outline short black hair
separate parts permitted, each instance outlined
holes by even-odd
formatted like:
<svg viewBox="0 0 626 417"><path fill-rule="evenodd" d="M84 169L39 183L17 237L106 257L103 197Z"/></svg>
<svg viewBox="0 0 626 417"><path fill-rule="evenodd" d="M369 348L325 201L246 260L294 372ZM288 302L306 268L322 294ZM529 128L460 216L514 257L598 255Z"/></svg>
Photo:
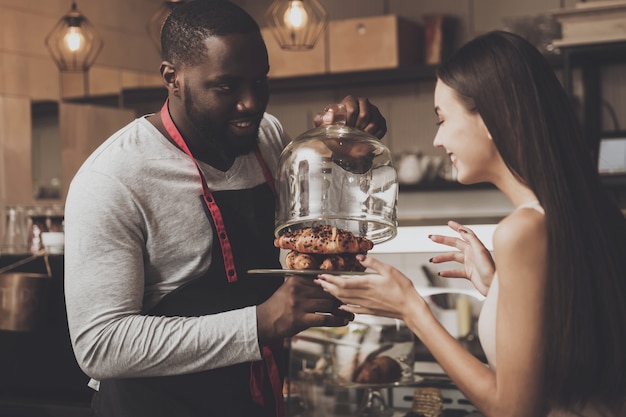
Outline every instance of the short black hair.
<svg viewBox="0 0 626 417"><path fill-rule="evenodd" d="M195 0L176 6L166 20L161 31L162 59L178 65L196 65L206 58L206 51L203 43L207 38L215 36L223 36L236 33L245 33L260 32L258 24L245 10L229 1L223 0Z"/></svg>

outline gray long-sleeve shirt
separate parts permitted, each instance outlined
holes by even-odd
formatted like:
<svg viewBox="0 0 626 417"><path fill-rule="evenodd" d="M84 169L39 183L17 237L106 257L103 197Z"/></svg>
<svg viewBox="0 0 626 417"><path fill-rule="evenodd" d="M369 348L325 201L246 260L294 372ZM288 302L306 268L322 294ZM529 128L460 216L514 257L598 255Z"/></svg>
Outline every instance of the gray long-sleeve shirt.
<svg viewBox="0 0 626 417"><path fill-rule="evenodd" d="M144 118L138 118L106 140L85 162L72 181L65 206L65 292L70 333L75 354L82 369L93 379L170 375L206 370L260 359L256 323L256 309L252 307L201 317L158 317L142 315L168 293L186 282L205 273L211 262L212 230L199 197L202 193L199 176L190 158L167 140ZM222 172L198 161L211 190L250 188L265 181L256 156L252 153L238 158L228 172ZM260 129L259 145L263 156L274 175L281 150L289 140L278 121L266 113Z"/></svg>

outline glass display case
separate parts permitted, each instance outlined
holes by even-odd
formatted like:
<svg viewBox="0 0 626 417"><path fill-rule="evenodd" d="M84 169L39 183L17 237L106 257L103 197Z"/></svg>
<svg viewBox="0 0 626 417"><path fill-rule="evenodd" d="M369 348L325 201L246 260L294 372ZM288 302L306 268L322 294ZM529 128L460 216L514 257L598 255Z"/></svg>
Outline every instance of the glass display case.
<svg viewBox="0 0 626 417"><path fill-rule="evenodd" d="M420 409L428 398L440 406L439 416L481 416L474 407L454 385L422 342L414 336L402 321L360 315L346 328L313 328L300 333L291 340L291 354L289 378L286 387L286 410L289 417L347 416L360 417L369 416L412 417L411 409ZM483 298L466 280L453 280L441 278L436 273L446 266L431 264L428 260L443 250L426 237L430 234L450 234L448 226L401 226L394 240L375 245L369 254L384 262L397 266L412 280L417 290L429 304L434 315L452 336L481 361L486 362L476 332L476 324ZM400 365L400 375L381 371L372 377L379 379L362 381L358 376L363 364L388 355ZM471 224L470 226L488 248L492 248L491 238L496 224ZM378 359L381 363L390 360Z"/></svg>
<svg viewBox="0 0 626 417"><path fill-rule="evenodd" d="M354 321L346 327L336 328L311 328L292 338L289 376L285 385L286 413L287 417L414 417L418 415L429 416L481 416L474 407L453 384L425 347L402 321L358 314ZM466 349L484 360L484 355L473 332L458 338ZM441 304L443 296L448 295L450 303L464 295L432 292ZM449 323L443 323L454 333L457 328ZM430 296L425 296L430 303L434 303ZM419 414L410 414L416 410L421 410Z"/></svg>
<svg viewBox="0 0 626 417"><path fill-rule="evenodd" d="M414 384L414 355L415 337L405 323L400 320L364 315L358 315L347 327L333 328L313 328L303 332L293 338L291 344L291 351L288 408L291 416L390 416L394 413L387 400L385 389L389 387Z"/></svg>

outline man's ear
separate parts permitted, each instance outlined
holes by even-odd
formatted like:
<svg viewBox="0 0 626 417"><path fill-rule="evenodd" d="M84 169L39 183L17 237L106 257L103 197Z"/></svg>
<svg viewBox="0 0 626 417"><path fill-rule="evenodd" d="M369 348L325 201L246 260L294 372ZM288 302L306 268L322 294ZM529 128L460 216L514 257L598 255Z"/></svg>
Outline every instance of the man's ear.
<svg viewBox="0 0 626 417"><path fill-rule="evenodd" d="M163 81L167 89L172 93L177 93L179 88L178 75L176 68L173 63L164 60L161 64L160 71Z"/></svg>

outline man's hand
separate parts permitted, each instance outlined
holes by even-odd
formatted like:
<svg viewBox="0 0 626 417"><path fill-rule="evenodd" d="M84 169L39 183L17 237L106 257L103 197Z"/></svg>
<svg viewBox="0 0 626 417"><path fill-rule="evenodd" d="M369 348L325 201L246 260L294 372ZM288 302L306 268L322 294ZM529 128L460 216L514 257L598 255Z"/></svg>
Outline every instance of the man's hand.
<svg viewBox="0 0 626 417"><path fill-rule="evenodd" d="M345 108L346 124L348 126L355 127L368 133L380 139L386 134L387 128L386 121L376 106L370 103L370 101L366 98L348 95L339 103ZM316 127L325 124L331 124L335 121L336 111L339 106L336 104L327 106L328 111L324 111L315 115L314 122Z"/></svg>
<svg viewBox="0 0 626 417"><path fill-rule="evenodd" d="M263 345L273 340L286 337L290 337L310 327L338 327L347 325L349 321L353 320L354 315L337 309L341 303L331 295L327 293L309 277L297 276L290 276L285 282L267 301L257 307L257 327L259 343Z"/></svg>

